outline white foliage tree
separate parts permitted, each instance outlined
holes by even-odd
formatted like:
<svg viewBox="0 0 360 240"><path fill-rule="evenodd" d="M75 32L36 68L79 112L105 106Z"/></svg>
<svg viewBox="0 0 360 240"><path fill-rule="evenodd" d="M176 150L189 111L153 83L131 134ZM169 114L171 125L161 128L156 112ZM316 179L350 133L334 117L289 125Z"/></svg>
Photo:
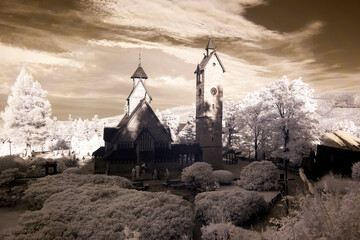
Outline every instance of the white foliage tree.
<svg viewBox="0 0 360 240"><path fill-rule="evenodd" d="M360 135L360 126L357 126L353 121L346 119L341 121L334 123L336 124L331 125L330 132L334 132L338 130L341 130L346 132L356 137L359 137Z"/></svg>
<svg viewBox="0 0 360 240"><path fill-rule="evenodd" d="M42 148L44 145L45 141L49 136L49 131L48 126L50 121L51 110L51 106L49 102L46 98L47 92L42 89L40 83L33 80L33 77L23 68L17 78L11 89L11 94L8 98L6 107L4 112L1 113L1 117L4 121L4 128L8 137L17 144L22 144L27 147L27 153L29 156L32 146Z"/></svg>
<svg viewBox="0 0 360 240"><path fill-rule="evenodd" d="M179 142L181 143L192 144L195 142L196 134L196 107L193 103L191 111L189 115L189 119L186 124L184 128L181 132L178 133Z"/></svg>
<svg viewBox="0 0 360 240"><path fill-rule="evenodd" d="M169 110L165 110L165 111L161 113L161 117L160 120L165 126L169 128L173 141L176 142L178 141L177 136L178 129L179 125L179 117Z"/></svg>
<svg viewBox="0 0 360 240"><path fill-rule="evenodd" d="M274 110L276 114L271 123L272 130L273 134L272 139L273 143L278 144L275 156L284 158L297 163L301 158L301 154L317 141L318 137L316 116L315 112L317 107L317 104L313 96L313 90L309 89L308 84L304 83L301 78L289 81L285 75L281 80L273 83L267 88L268 93L266 101Z"/></svg>
<svg viewBox="0 0 360 240"><path fill-rule="evenodd" d="M224 123L223 125L225 126L224 130L226 137L225 142L226 140L226 144L222 144L230 148L234 145L234 141L235 141L237 137L238 127L236 122L237 110L236 112L237 106L237 105L233 100L224 101L223 121Z"/></svg>
<svg viewBox="0 0 360 240"><path fill-rule="evenodd" d="M238 127L243 131L241 136L244 141L252 143L252 146L255 160L258 160L258 153L260 148L262 152L264 152L270 135L270 122L273 117L273 113L269 107L265 100L267 94L265 89L261 90L248 95L242 100L238 106L238 110L236 122Z"/></svg>

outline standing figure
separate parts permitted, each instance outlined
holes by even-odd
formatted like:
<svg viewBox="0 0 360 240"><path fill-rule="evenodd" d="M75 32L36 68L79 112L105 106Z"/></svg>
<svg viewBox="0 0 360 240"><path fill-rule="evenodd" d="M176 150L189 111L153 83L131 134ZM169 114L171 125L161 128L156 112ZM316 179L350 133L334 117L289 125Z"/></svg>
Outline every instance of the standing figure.
<svg viewBox="0 0 360 240"><path fill-rule="evenodd" d="M134 181L135 180L136 172L135 168L132 168L132 181Z"/></svg>
<svg viewBox="0 0 360 240"><path fill-rule="evenodd" d="M166 169L165 176L165 180L168 181L169 179L169 171L167 167Z"/></svg>
<svg viewBox="0 0 360 240"><path fill-rule="evenodd" d="M145 175L146 169L146 164L144 161L141 166L142 170L142 175Z"/></svg>
<svg viewBox="0 0 360 240"><path fill-rule="evenodd" d="M153 180L158 180L158 173L157 169L154 169L153 176Z"/></svg>

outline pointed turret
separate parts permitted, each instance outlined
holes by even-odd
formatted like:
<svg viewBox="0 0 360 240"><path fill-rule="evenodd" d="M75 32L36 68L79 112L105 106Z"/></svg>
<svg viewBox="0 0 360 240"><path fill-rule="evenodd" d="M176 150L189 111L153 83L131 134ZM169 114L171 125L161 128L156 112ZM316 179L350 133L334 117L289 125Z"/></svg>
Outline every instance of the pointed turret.
<svg viewBox="0 0 360 240"><path fill-rule="evenodd" d="M132 76L130 77L133 79L135 78L146 79L148 78L146 74L141 66L141 65L140 63L138 67Z"/></svg>
<svg viewBox="0 0 360 240"><path fill-rule="evenodd" d="M207 57L209 54L209 49L215 50L215 47L212 42L211 38L209 38L209 40L205 49L207 53Z"/></svg>

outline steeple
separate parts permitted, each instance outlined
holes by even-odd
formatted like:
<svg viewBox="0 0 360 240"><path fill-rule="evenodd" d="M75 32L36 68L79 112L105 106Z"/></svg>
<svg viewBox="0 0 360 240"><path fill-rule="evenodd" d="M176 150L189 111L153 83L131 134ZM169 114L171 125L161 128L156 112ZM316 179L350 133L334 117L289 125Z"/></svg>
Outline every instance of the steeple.
<svg viewBox="0 0 360 240"><path fill-rule="evenodd" d="M211 38L209 38L207 45L205 49L207 53L207 57L209 54L209 49L215 50L215 47L212 42Z"/></svg>

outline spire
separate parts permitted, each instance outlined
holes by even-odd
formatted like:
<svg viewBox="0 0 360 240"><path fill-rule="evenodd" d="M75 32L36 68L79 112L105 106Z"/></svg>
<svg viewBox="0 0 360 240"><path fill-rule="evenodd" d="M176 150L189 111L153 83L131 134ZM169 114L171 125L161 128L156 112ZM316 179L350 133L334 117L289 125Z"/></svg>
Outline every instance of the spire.
<svg viewBox="0 0 360 240"><path fill-rule="evenodd" d="M139 50L139 62L138 67L131 77L131 78L135 79L134 78L146 79L148 78L141 65L141 47Z"/></svg>
<svg viewBox="0 0 360 240"><path fill-rule="evenodd" d="M215 50L215 46L213 44L211 38L209 38L209 40L205 49L207 53L207 55L208 57L209 49Z"/></svg>

